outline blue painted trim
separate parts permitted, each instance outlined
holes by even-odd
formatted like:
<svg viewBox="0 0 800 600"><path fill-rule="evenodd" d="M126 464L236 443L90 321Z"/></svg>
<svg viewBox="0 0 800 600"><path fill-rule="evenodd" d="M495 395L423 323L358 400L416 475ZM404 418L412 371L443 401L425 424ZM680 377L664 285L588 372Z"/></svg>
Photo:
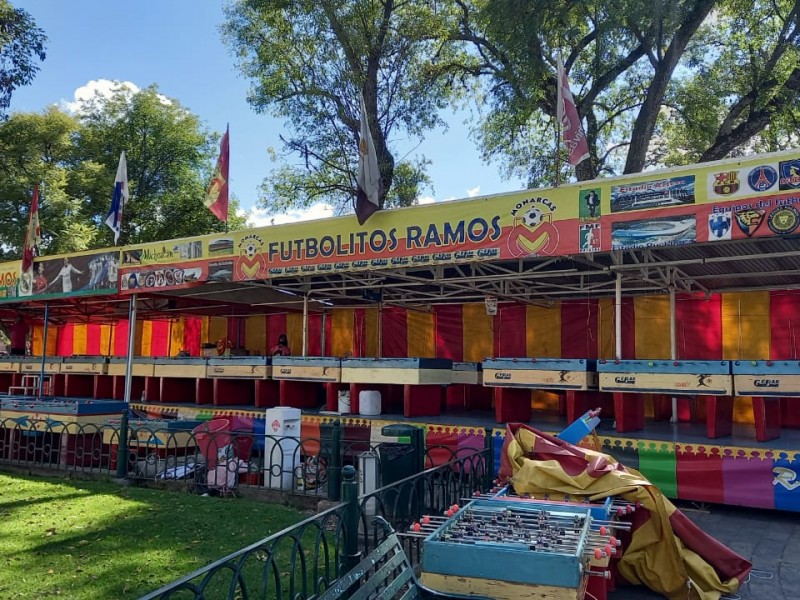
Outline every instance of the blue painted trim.
<svg viewBox="0 0 800 600"><path fill-rule="evenodd" d="M542 358L495 358L484 360L482 364L483 369L515 370L576 371L595 371L597 361L584 359L564 359Z"/></svg>
<svg viewBox="0 0 800 600"><path fill-rule="evenodd" d="M598 372L624 373L641 372L666 374L683 373L712 374L718 374L722 375L731 374L731 361L674 361L654 360L650 361L642 360L623 360L621 361L598 361L597 366Z"/></svg>
<svg viewBox="0 0 800 600"><path fill-rule="evenodd" d="M732 366L733 370L733 374L762 375L769 377L772 375L800 375L800 362L796 361L733 361Z"/></svg>

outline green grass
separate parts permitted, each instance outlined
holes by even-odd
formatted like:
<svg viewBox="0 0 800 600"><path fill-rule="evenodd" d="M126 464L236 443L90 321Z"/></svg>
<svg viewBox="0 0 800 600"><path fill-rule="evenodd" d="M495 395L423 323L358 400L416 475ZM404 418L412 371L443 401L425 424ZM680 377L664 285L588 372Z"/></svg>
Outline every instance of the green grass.
<svg viewBox="0 0 800 600"><path fill-rule="evenodd" d="M244 499L205 497L184 493L133 487L122 487L108 482L67 480L0 474L0 599L67 598L71 600L136 598L229 553L266 537L303 519L304 515L291 508Z"/></svg>

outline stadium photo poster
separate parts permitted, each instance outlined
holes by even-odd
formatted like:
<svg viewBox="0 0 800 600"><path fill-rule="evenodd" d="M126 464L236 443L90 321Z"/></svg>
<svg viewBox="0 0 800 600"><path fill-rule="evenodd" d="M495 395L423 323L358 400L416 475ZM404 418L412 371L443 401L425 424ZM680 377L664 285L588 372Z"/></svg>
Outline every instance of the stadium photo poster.
<svg viewBox="0 0 800 600"><path fill-rule="evenodd" d="M612 186L610 202L612 213L631 211L644 209L672 207L695 204L695 175L686 175L681 176Z"/></svg>
<svg viewBox="0 0 800 600"><path fill-rule="evenodd" d="M87 295L115 293L117 289L119 255L118 251L102 251L46 258L37 258L34 263L34 274L31 298L65 297Z"/></svg>

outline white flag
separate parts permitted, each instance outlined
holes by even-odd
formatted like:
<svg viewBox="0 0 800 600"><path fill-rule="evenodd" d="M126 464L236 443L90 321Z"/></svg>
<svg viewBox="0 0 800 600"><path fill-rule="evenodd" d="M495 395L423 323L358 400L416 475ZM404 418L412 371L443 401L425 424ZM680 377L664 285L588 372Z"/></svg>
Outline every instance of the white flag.
<svg viewBox="0 0 800 600"><path fill-rule="evenodd" d="M129 198L129 194L127 176L127 167L125 153L124 150L120 156L115 182L111 206L105 223L111 228L114 233L114 244L118 243L121 229L122 217L124 208Z"/></svg>
<svg viewBox="0 0 800 600"><path fill-rule="evenodd" d="M361 101L360 135L359 146L359 167L357 183L356 213L359 224L363 225L370 216L379 209L379 201L381 180L375 148L369 127L364 99L362 94Z"/></svg>

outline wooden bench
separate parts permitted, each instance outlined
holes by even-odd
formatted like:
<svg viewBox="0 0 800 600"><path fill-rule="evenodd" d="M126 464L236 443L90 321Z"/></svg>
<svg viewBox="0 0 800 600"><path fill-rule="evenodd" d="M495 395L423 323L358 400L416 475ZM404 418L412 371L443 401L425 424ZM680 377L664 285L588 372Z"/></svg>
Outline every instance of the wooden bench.
<svg viewBox="0 0 800 600"><path fill-rule="evenodd" d="M390 600L396 598L402 600L423 599L455 599L490 600L480 596L463 596L438 592L425 587L419 582L396 534L386 520L376 515L373 519L373 524L382 527L387 537L355 567L338 579L324 592L319 596L317 600Z"/></svg>

